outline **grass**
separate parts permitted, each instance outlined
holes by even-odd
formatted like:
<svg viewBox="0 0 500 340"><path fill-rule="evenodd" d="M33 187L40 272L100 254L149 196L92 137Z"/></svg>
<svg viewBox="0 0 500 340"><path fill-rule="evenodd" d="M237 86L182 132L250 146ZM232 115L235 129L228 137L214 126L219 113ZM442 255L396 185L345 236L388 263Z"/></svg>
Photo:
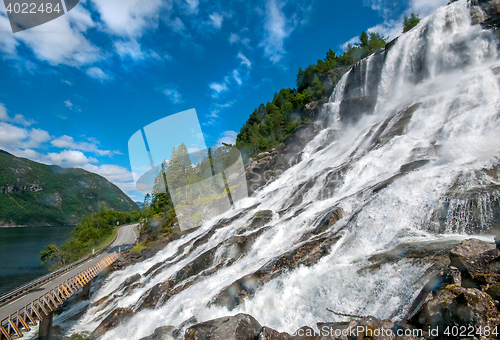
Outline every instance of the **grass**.
<svg viewBox="0 0 500 340"><path fill-rule="evenodd" d="M131 251L135 251L137 254L141 254L144 249L147 248L147 245L143 243L138 243L137 245L132 248L131 247Z"/></svg>
<svg viewBox="0 0 500 340"><path fill-rule="evenodd" d="M104 238L89 250L89 254L93 253L92 252L92 250L93 248L95 252L97 252L107 246L114 238L117 234L118 228L120 227L115 227L114 226L113 231L108 237Z"/></svg>

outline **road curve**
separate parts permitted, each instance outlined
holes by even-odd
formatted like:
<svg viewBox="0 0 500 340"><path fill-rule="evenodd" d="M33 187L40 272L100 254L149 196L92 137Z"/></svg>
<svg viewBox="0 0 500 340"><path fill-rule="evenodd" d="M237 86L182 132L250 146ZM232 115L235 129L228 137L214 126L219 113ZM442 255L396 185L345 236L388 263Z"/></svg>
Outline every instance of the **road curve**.
<svg viewBox="0 0 500 340"><path fill-rule="evenodd" d="M134 244L137 238L135 228L136 230L137 224L133 224L131 225L125 225L118 229L117 236L115 240L108 251L101 254L86 261L69 271L38 287L32 289L25 294L6 304L0 307L0 321L8 317L38 298L45 292L50 291L64 282L90 267L96 264L107 256L119 249L116 248Z"/></svg>

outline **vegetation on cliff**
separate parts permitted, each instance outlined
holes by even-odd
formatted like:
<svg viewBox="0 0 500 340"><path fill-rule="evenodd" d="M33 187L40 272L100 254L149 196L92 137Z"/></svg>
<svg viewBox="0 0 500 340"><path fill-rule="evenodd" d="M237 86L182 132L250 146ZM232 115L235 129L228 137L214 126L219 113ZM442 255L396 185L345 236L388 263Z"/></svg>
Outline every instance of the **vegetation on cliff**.
<svg viewBox="0 0 500 340"><path fill-rule="evenodd" d="M319 59L316 64L310 65L305 69L300 68L297 75L296 88L285 88L274 94L273 100L261 105L255 109L241 129L236 140L236 147L244 150L244 154L250 157L258 153L267 151L281 144L285 139L303 125L308 122L310 118L304 109L305 105L314 101L324 99L330 96L335 85L343 74L344 69L384 47L387 43L386 39L377 33L362 32L360 36L360 42L353 45L349 44L343 55L337 55L331 48L327 53L325 59Z"/></svg>
<svg viewBox="0 0 500 340"><path fill-rule="evenodd" d="M410 17L404 16L404 24L403 33L405 33L409 31L414 27L417 26L421 19L420 18L418 14L412 13Z"/></svg>
<svg viewBox="0 0 500 340"><path fill-rule="evenodd" d="M5 225L33 226L38 225L68 225L77 224L83 218L96 212L103 203L106 208L118 211L131 212L138 209L137 205L117 187L101 176L81 169L68 169L53 165L46 165L23 158L16 157L6 152L0 150L0 226Z"/></svg>

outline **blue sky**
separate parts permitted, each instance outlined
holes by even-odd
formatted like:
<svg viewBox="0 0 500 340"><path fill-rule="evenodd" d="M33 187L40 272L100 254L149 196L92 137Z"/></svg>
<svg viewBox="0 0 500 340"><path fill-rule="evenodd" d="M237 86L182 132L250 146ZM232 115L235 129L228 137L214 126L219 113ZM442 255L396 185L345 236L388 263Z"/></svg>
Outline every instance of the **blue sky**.
<svg viewBox="0 0 500 340"><path fill-rule="evenodd" d="M4 4L0 4L0 148L22 157L49 164L82 168L105 176L135 200L143 201L142 195L134 189L128 154L128 140L139 129L161 118L192 108L196 108L207 146L234 142L237 133L252 111L261 103L272 99L275 92L284 87L294 87L297 70L324 58L329 47L340 53L347 42L355 42L362 30L376 31L394 39L401 32L403 15L414 12L426 16L448 0L355 0L351 1L289 0L230 1L210 0L83 0L67 14L40 26L13 35L6 14Z"/></svg>

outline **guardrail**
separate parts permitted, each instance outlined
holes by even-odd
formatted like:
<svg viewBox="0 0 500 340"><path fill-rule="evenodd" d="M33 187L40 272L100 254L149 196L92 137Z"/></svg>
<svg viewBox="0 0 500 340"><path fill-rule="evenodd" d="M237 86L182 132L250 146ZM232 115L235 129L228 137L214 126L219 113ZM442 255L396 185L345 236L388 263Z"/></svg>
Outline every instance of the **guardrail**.
<svg viewBox="0 0 500 340"><path fill-rule="evenodd" d="M23 332L28 332L31 330L30 326L35 326L41 321L47 317L52 317L51 313L57 309L64 301L68 299L80 289L86 285L103 270L114 262L118 257L117 253L112 253L94 265L86 269L65 281L49 291L45 292L40 296L4 319L0 321L0 340L11 340L15 337L23 337Z"/></svg>
<svg viewBox="0 0 500 340"><path fill-rule="evenodd" d="M89 255L77 261L72 263L65 267L57 270L46 275L29 282L19 287L0 296L0 307L18 296L30 290L35 288L40 285L49 281L69 271L81 264L97 256L110 249L110 247L114 242L118 235L118 231L112 241L107 244L107 245L97 252ZM120 226L122 227L136 223L132 223L131 224L127 224Z"/></svg>

